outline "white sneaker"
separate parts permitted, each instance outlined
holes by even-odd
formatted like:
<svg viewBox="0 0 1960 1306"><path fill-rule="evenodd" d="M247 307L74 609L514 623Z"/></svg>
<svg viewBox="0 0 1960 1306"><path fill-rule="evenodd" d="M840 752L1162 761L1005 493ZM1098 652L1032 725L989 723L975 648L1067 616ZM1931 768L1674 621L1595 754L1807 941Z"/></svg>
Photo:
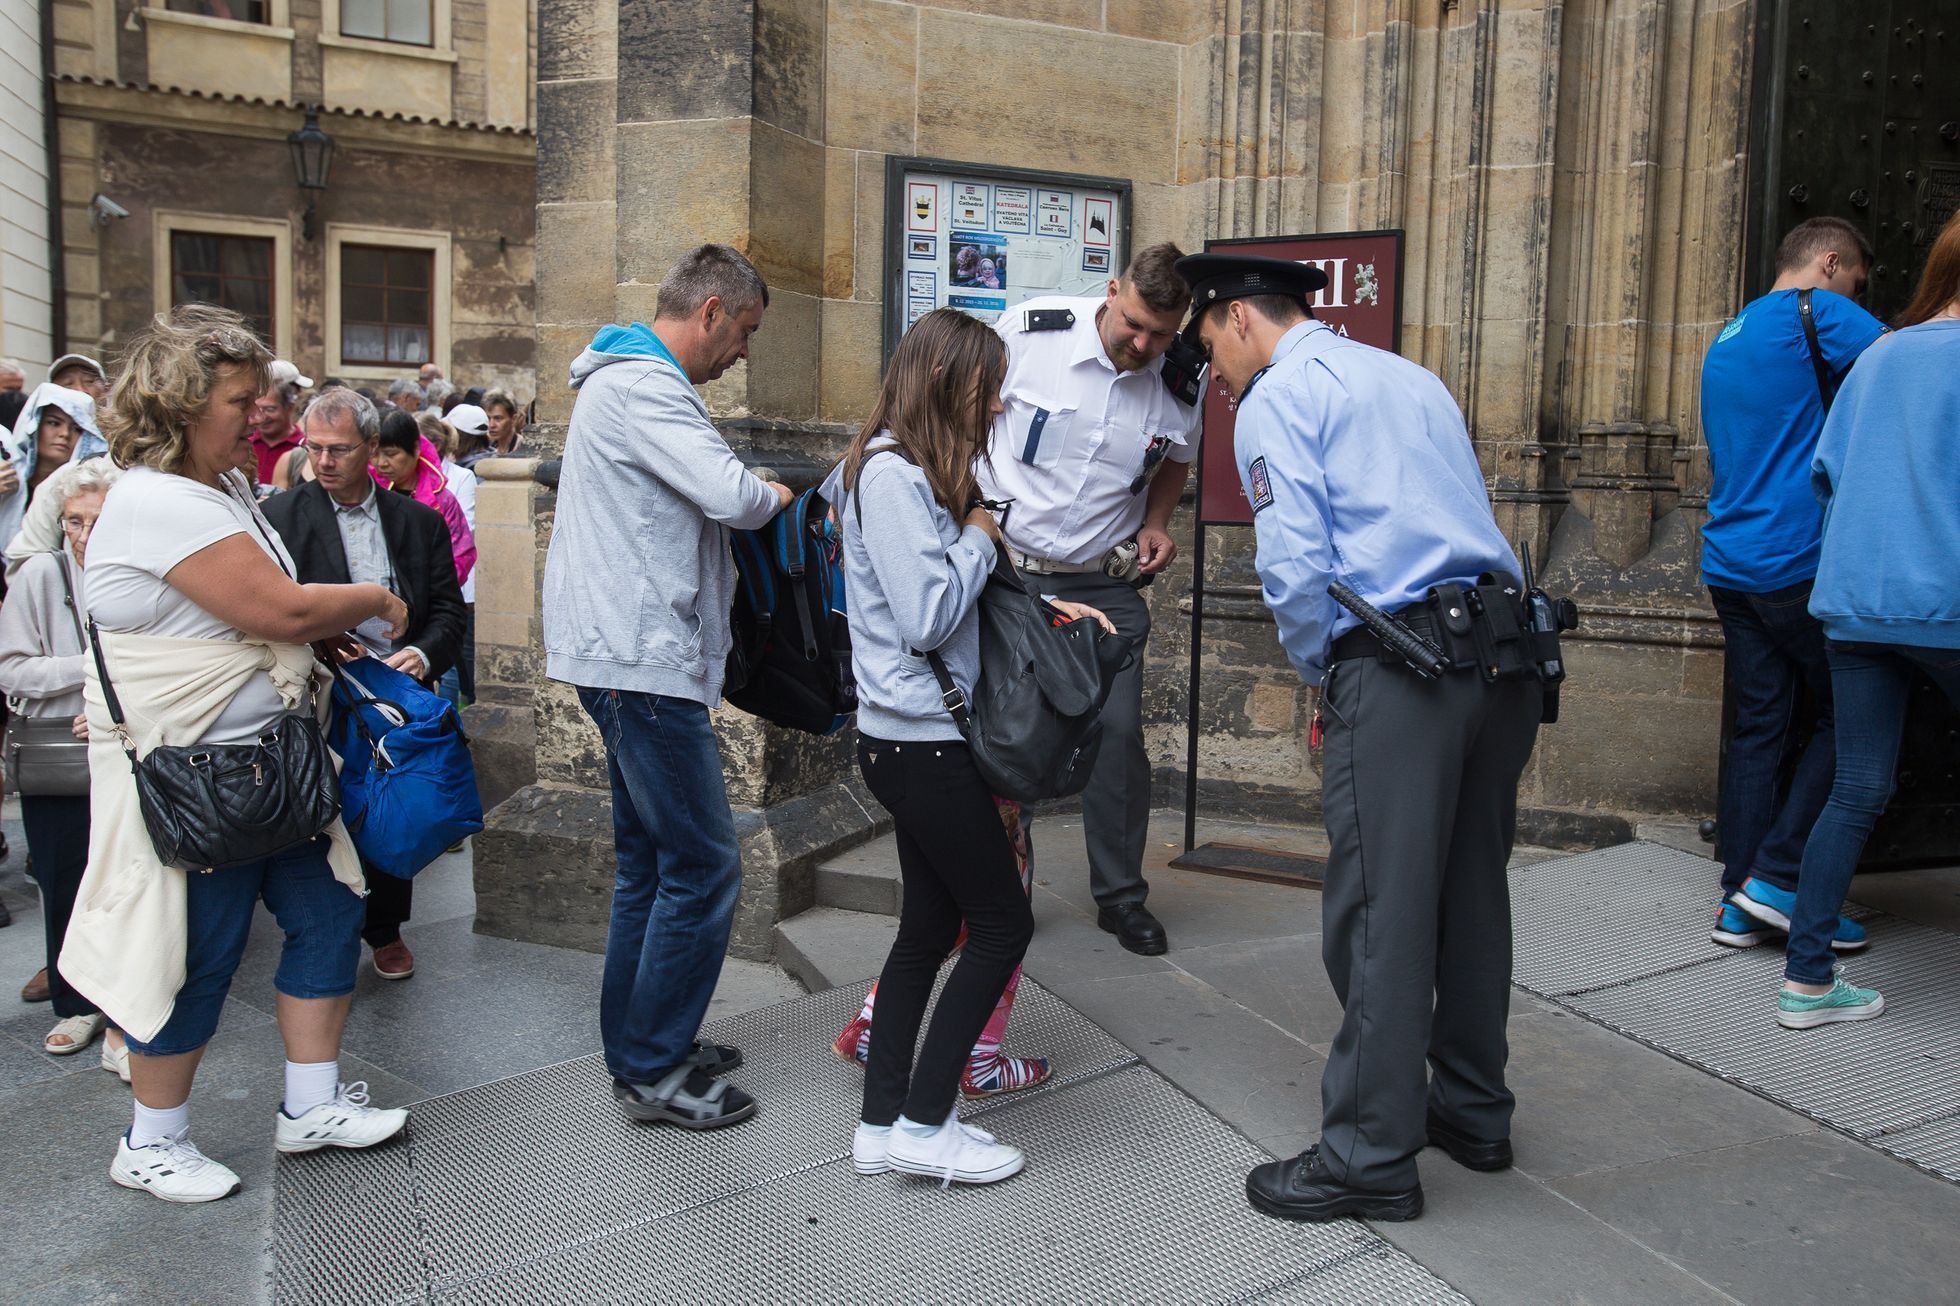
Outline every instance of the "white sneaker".
<svg viewBox="0 0 1960 1306"><path fill-rule="evenodd" d="M409 1119L406 1109L381 1109L368 1106L367 1084L363 1081L350 1084L339 1084L335 1100L316 1106L295 1119L282 1108L276 1113L276 1148L283 1153L307 1152L329 1146L358 1149L373 1146L398 1134Z"/></svg>
<svg viewBox="0 0 1960 1306"><path fill-rule="evenodd" d="M855 1128L852 1145L852 1159L856 1173L867 1176L885 1173L892 1169L886 1156L893 1126L876 1126L860 1121Z"/></svg>
<svg viewBox="0 0 1960 1306"><path fill-rule="evenodd" d="M120 1139L117 1154L110 1168L110 1178L120 1186L144 1192L172 1203L201 1203L219 1200L239 1191L241 1184L238 1176L227 1167L203 1155L194 1144L183 1138L161 1138L141 1148L131 1147L127 1131Z"/></svg>
<svg viewBox="0 0 1960 1306"><path fill-rule="evenodd" d="M958 1121L956 1108L939 1131L922 1138L904 1127L909 1123L903 1116L891 1132L886 1156L890 1167L903 1173L941 1179L942 1189L953 1183L988 1184L1008 1178L1024 1169L1025 1156L1019 1149L998 1142L991 1134Z"/></svg>
<svg viewBox="0 0 1960 1306"><path fill-rule="evenodd" d="M126 1084L131 1083L132 1077L129 1065L129 1054L126 1044L113 1044L105 1038L102 1044L99 1063L102 1070L115 1074Z"/></svg>

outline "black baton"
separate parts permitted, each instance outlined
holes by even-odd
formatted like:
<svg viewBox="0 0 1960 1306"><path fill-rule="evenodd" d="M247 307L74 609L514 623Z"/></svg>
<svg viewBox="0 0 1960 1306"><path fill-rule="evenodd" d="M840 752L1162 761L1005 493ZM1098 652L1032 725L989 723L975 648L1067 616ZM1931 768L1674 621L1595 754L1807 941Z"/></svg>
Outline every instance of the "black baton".
<svg viewBox="0 0 1960 1306"><path fill-rule="evenodd" d="M1328 586L1327 593L1356 617L1387 648L1399 656L1424 679L1437 679L1451 668L1450 660L1439 647L1427 638L1370 604L1345 584L1334 582Z"/></svg>

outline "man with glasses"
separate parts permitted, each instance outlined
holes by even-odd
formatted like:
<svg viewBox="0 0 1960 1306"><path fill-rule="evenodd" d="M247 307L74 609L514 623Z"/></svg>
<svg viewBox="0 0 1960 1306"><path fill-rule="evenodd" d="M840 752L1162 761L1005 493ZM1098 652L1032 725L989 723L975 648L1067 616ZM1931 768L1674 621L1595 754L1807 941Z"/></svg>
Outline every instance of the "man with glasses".
<svg viewBox="0 0 1960 1306"><path fill-rule="evenodd" d="M302 425L316 480L269 499L263 510L294 558L299 583L374 583L386 586L406 602L410 618L403 638L391 642L376 621L351 631L367 652L429 687L457 661L464 633L465 611L453 561L447 524L436 510L379 486L369 471L381 420L374 406L353 390L325 391L309 404ZM364 938L374 948L375 971L385 979L404 980L414 973L414 959L399 933L412 908L412 882L366 868L369 890Z"/></svg>

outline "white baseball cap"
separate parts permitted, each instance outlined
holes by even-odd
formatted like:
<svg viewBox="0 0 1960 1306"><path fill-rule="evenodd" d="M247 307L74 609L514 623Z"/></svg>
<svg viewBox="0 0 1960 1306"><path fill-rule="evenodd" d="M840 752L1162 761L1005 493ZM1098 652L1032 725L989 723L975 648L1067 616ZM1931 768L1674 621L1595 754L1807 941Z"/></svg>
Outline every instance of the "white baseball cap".
<svg viewBox="0 0 1960 1306"><path fill-rule="evenodd" d="M275 359L269 368L271 385L275 388L289 383L296 384L303 389L311 389L314 384L312 379L303 375L295 364L285 359Z"/></svg>
<svg viewBox="0 0 1960 1306"><path fill-rule="evenodd" d="M488 420L486 411L477 404L457 404L445 416L444 420L461 433L471 435L485 435L488 430Z"/></svg>

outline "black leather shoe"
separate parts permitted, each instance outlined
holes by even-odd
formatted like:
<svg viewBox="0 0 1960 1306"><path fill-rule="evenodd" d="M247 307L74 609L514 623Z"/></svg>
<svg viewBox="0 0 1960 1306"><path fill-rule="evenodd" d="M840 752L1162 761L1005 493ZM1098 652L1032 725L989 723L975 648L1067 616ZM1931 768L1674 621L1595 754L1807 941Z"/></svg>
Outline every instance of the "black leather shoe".
<svg viewBox="0 0 1960 1306"><path fill-rule="evenodd" d="M1098 928L1115 935L1126 950L1142 955L1159 955L1167 950L1168 944L1165 929L1142 902L1117 904L1099 909L1097 919Z"/></svg>
<svg viewBox="0 0 1960 1306"><path fill-rule="evenodd" d="M1250 1205L1271 1216L1300 1221L1326 1221L1349 1216L1382 1221L1405 1221L1417 1218L1423 1211L1424 1197L1419 1183L1401 1192L1385 1192L1352 1187L1335 1178L1319 1161L1317 1144L1291 1160L1270 1162L1256 1167L1247 1177L1245 1187Z"/></svg>
<svg viewBox="0 0 1960 1306"><path fill-rule="evenodd" d="M1510 1168L1514 1163L1513 1149L1508 1138L1489 1141L1476 1138L1446 1123L1433 1111L1427 1115L1426 1127L1429 1144L1443 1150L1456 1162L1474 1171L1493 1172Z"/></svg>

